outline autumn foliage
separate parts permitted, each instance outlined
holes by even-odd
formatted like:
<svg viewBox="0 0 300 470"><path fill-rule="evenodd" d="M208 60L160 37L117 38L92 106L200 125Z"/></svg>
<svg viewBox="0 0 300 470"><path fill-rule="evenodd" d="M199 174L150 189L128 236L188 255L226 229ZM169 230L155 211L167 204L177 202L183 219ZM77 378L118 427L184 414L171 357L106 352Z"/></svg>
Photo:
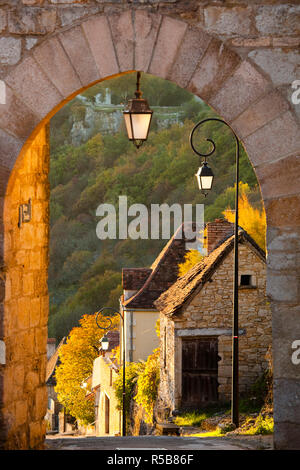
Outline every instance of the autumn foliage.
<svg viewBox="0 0 300 470"><path fill-rule="evenodd" d="M239 199L239 207L238 222L239 226L243 228L254 240L264 251L266 248L266 217L264 209L254 208L250 203L246 193L244 191ZM235 220L235 212L231 210L227 209L223 213L225 217L228 221L233 223Z"/></svg>
<svg viewBox="0 0 300 470"><path fill-rule="evenodd" d="M83 384L92 373L94 359L98 356L99 340L103 337L104 331L98 328L95 320L96 314L91 315L84 315L79 322L80 326L72 329L68 337L66 344L62 345L59 356L60 364L56 369L55 374L57 384L55 388L59 401L66 409L69 414L76 418L76 420L82 424L86 425L94 421L94 402L86 400L86 396L88 389L83 387ZM114 316L113 320L112 329L117 328L119 318Z"/></svg>

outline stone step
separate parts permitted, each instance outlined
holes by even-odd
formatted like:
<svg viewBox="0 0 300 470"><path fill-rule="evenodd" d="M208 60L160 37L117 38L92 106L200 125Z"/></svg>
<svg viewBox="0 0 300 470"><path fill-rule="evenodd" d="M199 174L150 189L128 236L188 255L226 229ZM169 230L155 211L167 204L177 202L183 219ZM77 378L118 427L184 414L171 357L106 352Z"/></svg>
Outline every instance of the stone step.
<svg viewBox="0 0 300 470"><path fill-rule="evenodd" d="M180 435L180 427L172 423L164 422L162 423L157 423L156 425L156 429L160 435Z"/></svg>

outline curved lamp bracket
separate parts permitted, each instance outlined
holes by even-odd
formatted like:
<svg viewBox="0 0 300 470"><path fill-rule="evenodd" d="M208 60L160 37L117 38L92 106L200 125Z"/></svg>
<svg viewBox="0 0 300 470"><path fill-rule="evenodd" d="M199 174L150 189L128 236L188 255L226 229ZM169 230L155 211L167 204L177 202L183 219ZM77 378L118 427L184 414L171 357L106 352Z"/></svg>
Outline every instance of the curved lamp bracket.
<svg viewBox="0 0 300 470"><path fill-rule="evenodd" d="M123 321L123 317L120 312L119 312L115 309L111 307L103 307L103 308L99 310L96 314L96 318L95 318L98 328L102 329L103 330L107 330L111 329L112 325L111 315L106 315L104 314L101 319L101 322L104 322L104 325L108 322L108 326L104 326L103 327L103 323L100 323L98 319L98 317L101 313L102 315L104 311L108 310L114 313L115 314L117 313L122 319Z"/></svg>

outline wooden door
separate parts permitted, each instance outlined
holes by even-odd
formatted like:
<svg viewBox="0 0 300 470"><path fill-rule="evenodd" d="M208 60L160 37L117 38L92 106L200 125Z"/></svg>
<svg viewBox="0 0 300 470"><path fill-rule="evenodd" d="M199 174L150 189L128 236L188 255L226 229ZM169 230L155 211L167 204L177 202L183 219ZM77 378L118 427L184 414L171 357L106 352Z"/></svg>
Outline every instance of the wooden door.
<svg viewBox="0 0 300 470"><path fill-rule="evenodd" d="M195 408L207 405L218 401L218 341L216 337L205 337L201 338L183 338L182 343L182 408Z"/></svg>
<svg viewBox="0 0 300 470"><path fill-rule="evenodd" d="M110 401L106 394L105 395L105 433L108 434L109 434L110 430L109 424L110 418Z"/></svg>

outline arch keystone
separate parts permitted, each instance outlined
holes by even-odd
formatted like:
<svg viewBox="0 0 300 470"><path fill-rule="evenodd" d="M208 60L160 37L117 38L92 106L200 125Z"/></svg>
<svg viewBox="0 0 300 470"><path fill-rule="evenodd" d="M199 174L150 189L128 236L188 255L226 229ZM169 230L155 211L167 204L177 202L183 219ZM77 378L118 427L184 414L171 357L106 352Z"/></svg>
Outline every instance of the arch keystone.
<svg viewBox="0 0 300 470"><path fill-rule="evenodd" d="M108 16L114 47L116 51L118 64L120 71L128 71L134 69L134 32L132 18L132 12L128 10L120 14L112 14Z"/></svg>
<svg viewBox="0 0 300 470"><path fill-rule="evenodd" d="M148 71L149 66L160 25L162 20L162 16L157 14L153 14L144 10L137 10L134 15L135 46L135 58L134 62L136 70L140 70L146 72Z"/></svg>
<svg viewBox="0 0 300 470"><path fill-rule="evenodd" d="M171 69L188 25L181 21L165 16L162 21L152 59L149 69L149 73L160 76L162 78L167 78L168 74Z"/></svg>

